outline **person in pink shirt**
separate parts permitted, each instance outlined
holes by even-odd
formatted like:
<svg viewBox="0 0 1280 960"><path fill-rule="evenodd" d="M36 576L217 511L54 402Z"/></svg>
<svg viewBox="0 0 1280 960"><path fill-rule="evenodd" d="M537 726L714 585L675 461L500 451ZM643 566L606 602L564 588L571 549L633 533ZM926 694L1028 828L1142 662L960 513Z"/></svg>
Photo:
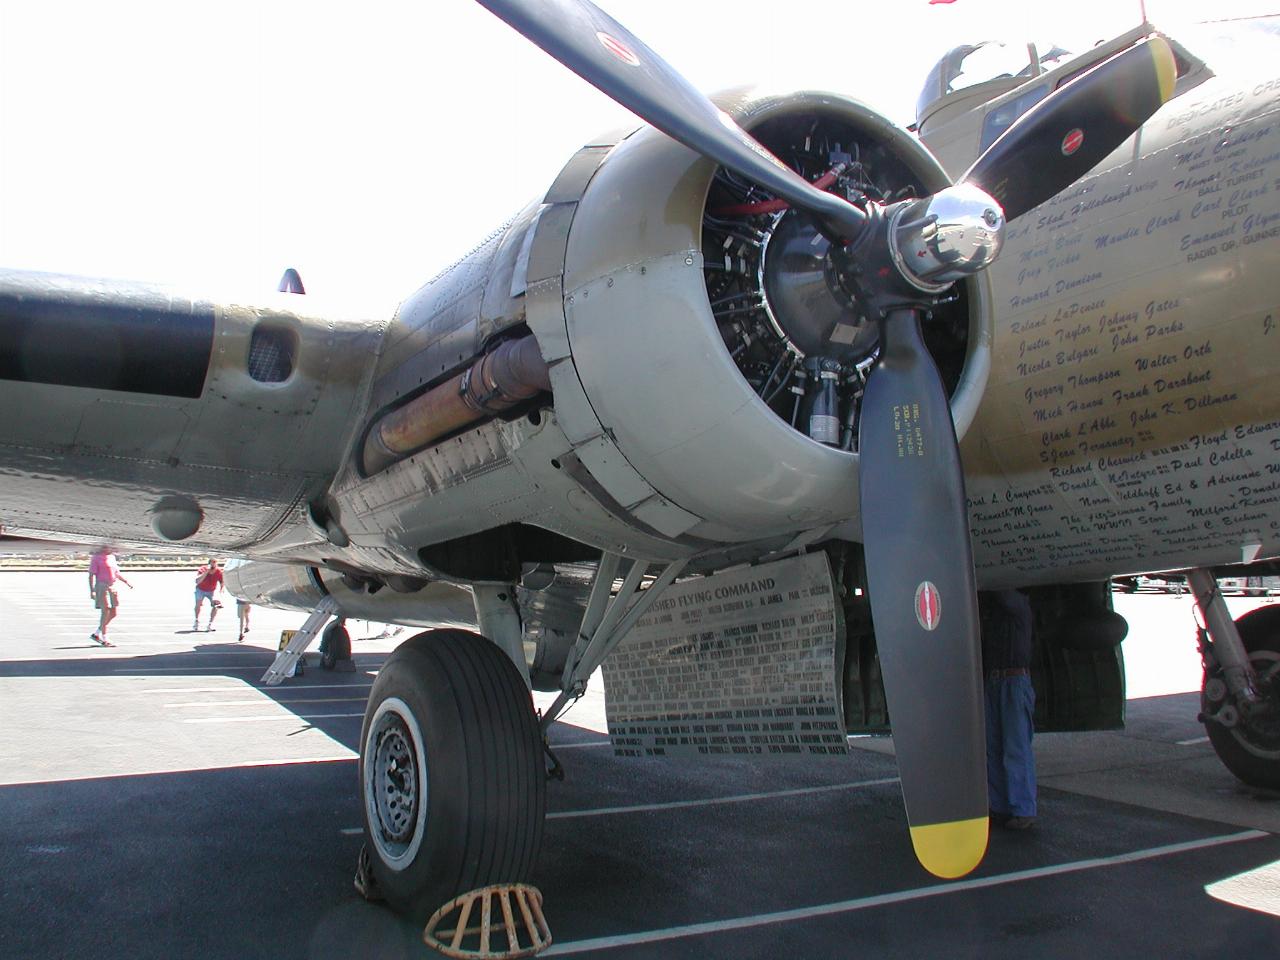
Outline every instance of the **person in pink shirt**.
<svg viewBox="0 0 1280 960"><path fill-rule="evenodd" d="M112 548L104 545L92 554L89 567L89 589L96 608L100 610L100 622L97 630L91 634L91 640L103 646L114 646L107 638L107 626L118 614L119 599L116 583L123 583L132 589L132 585L121 573Z"/></svg>

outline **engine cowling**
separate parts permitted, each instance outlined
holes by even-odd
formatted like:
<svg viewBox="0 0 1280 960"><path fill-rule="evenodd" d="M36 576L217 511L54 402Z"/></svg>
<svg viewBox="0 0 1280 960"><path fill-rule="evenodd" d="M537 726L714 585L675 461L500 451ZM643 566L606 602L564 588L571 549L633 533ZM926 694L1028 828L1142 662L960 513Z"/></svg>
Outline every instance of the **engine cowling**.
<svg viewBox="0 0 1280 960"><path fill-rule="evenodd" d="M571 159L544 198L403 303L374 376L368 443L332 490L332 512L354 564L383 567L392 553L405 574L414 567L471 581L487 568L483 559L507 548L525 562L587 559L524 534L530 527L553 531L571 541L634 556L664 559L841 526L841 535L858 537L857 413L861 384L878 351L876 318L861 301L857 276L847 276L811 225L694 152L647 126L612 144L591 143ZM810 180L829 173L831 189L882 201L932 193L948 182L941 168L914 138L855 100L817 92L775 96L737 91L719 99L723 109ZM927 326L929 346L949 386L957 431L962 435L976 411L989 363L990 323L985 279L961 283ZM477 389L505 342L533 336L545 366L551 395L521 400L539 376L507 389ZM382 445L407 437L409 449L390 454ZM463 545L465 556L438 549L441 543ZM501 527L501 541L474 539Z"/></svg>
<svg viewBox="0 0 1280 960"><path fill-rule="evenodd" d="M856 417L861 380L876 352L875 320L858 301L854 278L840 278L820 254L804 259L803 250L828 243L801 218L788 212L719 213L768 200L700 156L647 127L618 144L585 186L569 231L564 270L564 316L573 369L600 425L630 466L664 497L698 520L682 532L718 542L756 539L847 520L858 513ZM741 125L812 180L839 163L846 164L843 187L883 200L934 192L949 181L919 142L856 101L827 94L805 93L778 97L739 93L718 101ZM970 281L931 323L934 355L953 389L952 407L960 433L972 419L985 379L989 322L984 281ZM815 436L808 422L825 378L836 380L833 416L842 428L835 435ZM839 353L837 370L812 370L817 348ZM800 299L812 314L831 318L822 330L795 314Z"/></svg>

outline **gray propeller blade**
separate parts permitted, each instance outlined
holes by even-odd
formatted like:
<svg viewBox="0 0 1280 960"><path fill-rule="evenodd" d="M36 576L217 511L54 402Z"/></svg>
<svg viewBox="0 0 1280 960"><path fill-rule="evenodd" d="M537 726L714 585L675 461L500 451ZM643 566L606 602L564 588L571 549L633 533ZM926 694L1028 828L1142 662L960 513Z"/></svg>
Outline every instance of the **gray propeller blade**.
<svg viewBox="0 0 1280 960"><path fill-rule="evenodd" d="M1165 39L1154 37L1113 56L1055 91L1024 114L978 158L960 180L977 184L1000 203L1009 222L1058 193L1088 171L1125 140L1172 95L1177 69L1171 48Z"/></svg>
<svg viewBox="0 0 1280 960"><path fill-rule="evenodd" d="M864 213L842 199L814 187L771 154L649 48L615 20L586 0L478 0L479 3L598 89L674 139L765 188L813 216L828 237L850 242L861 237L867 219Z"/></svg>
<svg viewBox="0 0 1280 960"><path fill-rule="evenodd" d="M891 309L881 324L881 357L868 379L860 414L860 497L870 601L913 846L923 866L941 877L959 877L977 865L985 851L988 829L979 625L963 472L946 392L923 341L918 309ZM1174 60L1168 43L1156 37L1104 62L1043 100L984 153L962 178L994 195L1010 220L1065 188L1129 136L1173 93Z"/></svg>
<svg viewBox="0 0 1280 960"><path fill-rule="evenodd" d="M861 507L871 602L913 844L924 867L941 877L963 876L981 860L988 838L977 604L961 464L946 392L921 337L919 310L930 301L905 273L897 277L882 258L868 300L892 305L882 323L881 356L868 381L860 415ZM844 243L855 258L888 257L887 218L874 217L805 181L774 157L626 29L586 0L478 0L481 4L590 83L674 139L761 186L813 218L827 238ZM1173 59L1167 43L1155 39L1062 87L1031 111L977 161L964 178L1004 203L1009 220L1065 187L1132 132L1172 93ZM1115 98L1118 86L1136 88Z"/></svg>

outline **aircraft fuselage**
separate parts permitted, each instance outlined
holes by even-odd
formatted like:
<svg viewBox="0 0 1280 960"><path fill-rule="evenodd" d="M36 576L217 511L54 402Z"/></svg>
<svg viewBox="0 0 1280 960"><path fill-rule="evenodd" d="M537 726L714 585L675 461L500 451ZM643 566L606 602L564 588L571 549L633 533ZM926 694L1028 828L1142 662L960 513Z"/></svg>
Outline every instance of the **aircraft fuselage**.
<svg viewBox="0 0 1280 960"><path fill-rule="evenodd" d="M1082 180L1010 226L1002 255L990 271L996 320L991 379L978 417L963 446L976 565L983 580L1008 584L1107 576L1118 572L1244 562L1280 553L1280 203L1280 82L1245 59L1223 59L1181 78L1188 89L1165 106L1126 144ZM960 141L941 144L947 166L963 165Z"/></svg>

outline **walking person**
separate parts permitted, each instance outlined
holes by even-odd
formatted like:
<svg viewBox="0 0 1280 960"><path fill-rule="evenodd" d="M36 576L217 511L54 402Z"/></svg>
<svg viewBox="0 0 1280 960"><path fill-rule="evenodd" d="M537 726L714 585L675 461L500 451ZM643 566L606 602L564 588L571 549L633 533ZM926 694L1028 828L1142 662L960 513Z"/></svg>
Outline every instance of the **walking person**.
<svg viewBox="0 0 1280 960"><path fill-rule="evenodd" d="M1029 598L1019 590L979 592L985 696L987 763L990 812L993 822L1013 830L1023 830L1032 826L1037 815L1035 762L1032 745L1035 696L1030 674L1033 631L1033 616Z"/></svg>
<svg viewBox="0 0 1280 960"><path fill-rule="evenodd" d="M108 625L118 614L119 599L116 583L123 583L132 589L132 585L121 573L112 547L103 545L91 555L88 574L90 595L94 602L96 608L100 610L100 618L97 630L90 635L94 642L106 647L115 646L108 640Z"/></svg>
<svg viewBox="0 0 1280 960"><path fill-rule="evenodd" d="M236 599L236 607L239 624L239 631L238 642L243 642L245 634L249 633L250 627L250 618L251 604L245 600Z"/></svg>
<svg viewBox="0 0 1280 960"><path fill-rule="evenodd" d="M212 624L222 603L215 595L222 591L224 586L224 575L215 558L209 557L206 565L199 568L195 580L195 605L192 631L198 631L202 604L207 599L210 605L210 612L206 630L211 633L217 629Z"/></svg>

